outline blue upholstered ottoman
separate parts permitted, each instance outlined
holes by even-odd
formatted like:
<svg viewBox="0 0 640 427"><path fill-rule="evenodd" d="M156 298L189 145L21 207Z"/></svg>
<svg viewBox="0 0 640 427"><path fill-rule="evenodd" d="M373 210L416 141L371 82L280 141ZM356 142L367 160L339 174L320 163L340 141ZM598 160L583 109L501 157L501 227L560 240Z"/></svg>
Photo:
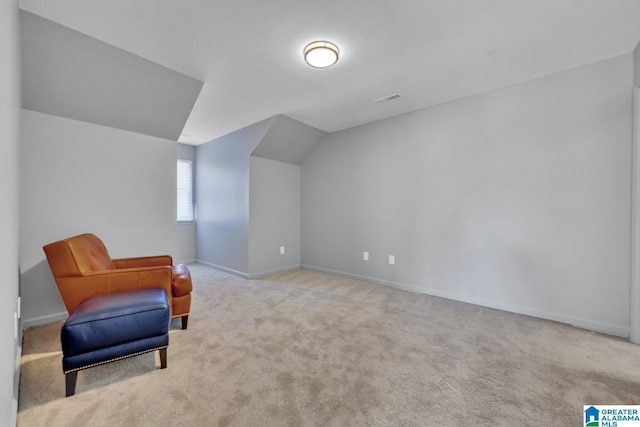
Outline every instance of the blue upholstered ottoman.
<svg viewBox="0 0 640 427"><path fill-rule="evenodd" d="M161 368L166 368L166 357L169 340L170 306L165 290L160 288L154 288L100 295L82 301L61 328L61 341L63 353L63 369L66 379L66 396L74 395L78 371L95 366L153 351L159 350L161 363Z"/></svg>

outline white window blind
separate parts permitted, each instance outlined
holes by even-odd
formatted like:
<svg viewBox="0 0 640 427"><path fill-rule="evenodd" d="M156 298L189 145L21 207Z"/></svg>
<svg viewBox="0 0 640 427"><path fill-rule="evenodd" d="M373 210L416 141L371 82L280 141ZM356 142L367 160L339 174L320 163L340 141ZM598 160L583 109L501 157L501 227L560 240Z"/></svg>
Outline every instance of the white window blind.
<svg viewBox="0 0 640 427"><path fill-rule="evenodd" d="M192 162L188 160L179 160L177 162L177 221L194 221L193 190L193 185Z"/></svg>

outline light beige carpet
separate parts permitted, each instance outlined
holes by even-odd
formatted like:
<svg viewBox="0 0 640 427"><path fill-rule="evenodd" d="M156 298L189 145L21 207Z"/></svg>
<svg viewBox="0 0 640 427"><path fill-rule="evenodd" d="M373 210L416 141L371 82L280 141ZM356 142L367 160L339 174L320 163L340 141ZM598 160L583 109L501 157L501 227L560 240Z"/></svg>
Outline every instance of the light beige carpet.
<svg viewBox="0 0 640 427"><path fill-rule="evenodd" d="M433 297L418 295L318 272L298 270L258 280L245 280L198 265L191 265L194 280L193 305L188 331L180 330L177 320L171 325L168 368L160 371L157 352L79 372L76 396L65 398L59 339L60 323L28 329L24 335L18 426L493 426L583 426L583 404L640 404L640 348L627 341L557 323Z"/></svg>

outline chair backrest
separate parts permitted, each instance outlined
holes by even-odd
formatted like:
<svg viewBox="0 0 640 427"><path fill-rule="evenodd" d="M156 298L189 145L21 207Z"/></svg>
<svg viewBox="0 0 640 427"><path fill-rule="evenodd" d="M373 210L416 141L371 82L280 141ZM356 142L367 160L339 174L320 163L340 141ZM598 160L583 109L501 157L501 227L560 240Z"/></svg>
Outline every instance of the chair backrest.
<svg viewBox="0 0 640 427"><path fill-rule="evenodd" d="M111 270L116 268L103 242L98 237L93 234L83 234L45 245L43 248L45 252L52 272L55 278L60 277L82 276L95 271Z"/></svg>

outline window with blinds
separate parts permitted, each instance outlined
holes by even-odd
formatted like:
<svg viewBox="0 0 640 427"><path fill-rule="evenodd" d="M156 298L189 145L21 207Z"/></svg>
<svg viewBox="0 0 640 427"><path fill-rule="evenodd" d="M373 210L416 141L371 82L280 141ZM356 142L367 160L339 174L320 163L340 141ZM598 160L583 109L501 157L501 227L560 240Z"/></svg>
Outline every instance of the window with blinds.
<svg viewBox="0 0 640 427"><path fill-rule="evenodd" d="M179 159L177 162L177 222L194 222L194 217L193 188L193 184L192 161Z"/></svg>

